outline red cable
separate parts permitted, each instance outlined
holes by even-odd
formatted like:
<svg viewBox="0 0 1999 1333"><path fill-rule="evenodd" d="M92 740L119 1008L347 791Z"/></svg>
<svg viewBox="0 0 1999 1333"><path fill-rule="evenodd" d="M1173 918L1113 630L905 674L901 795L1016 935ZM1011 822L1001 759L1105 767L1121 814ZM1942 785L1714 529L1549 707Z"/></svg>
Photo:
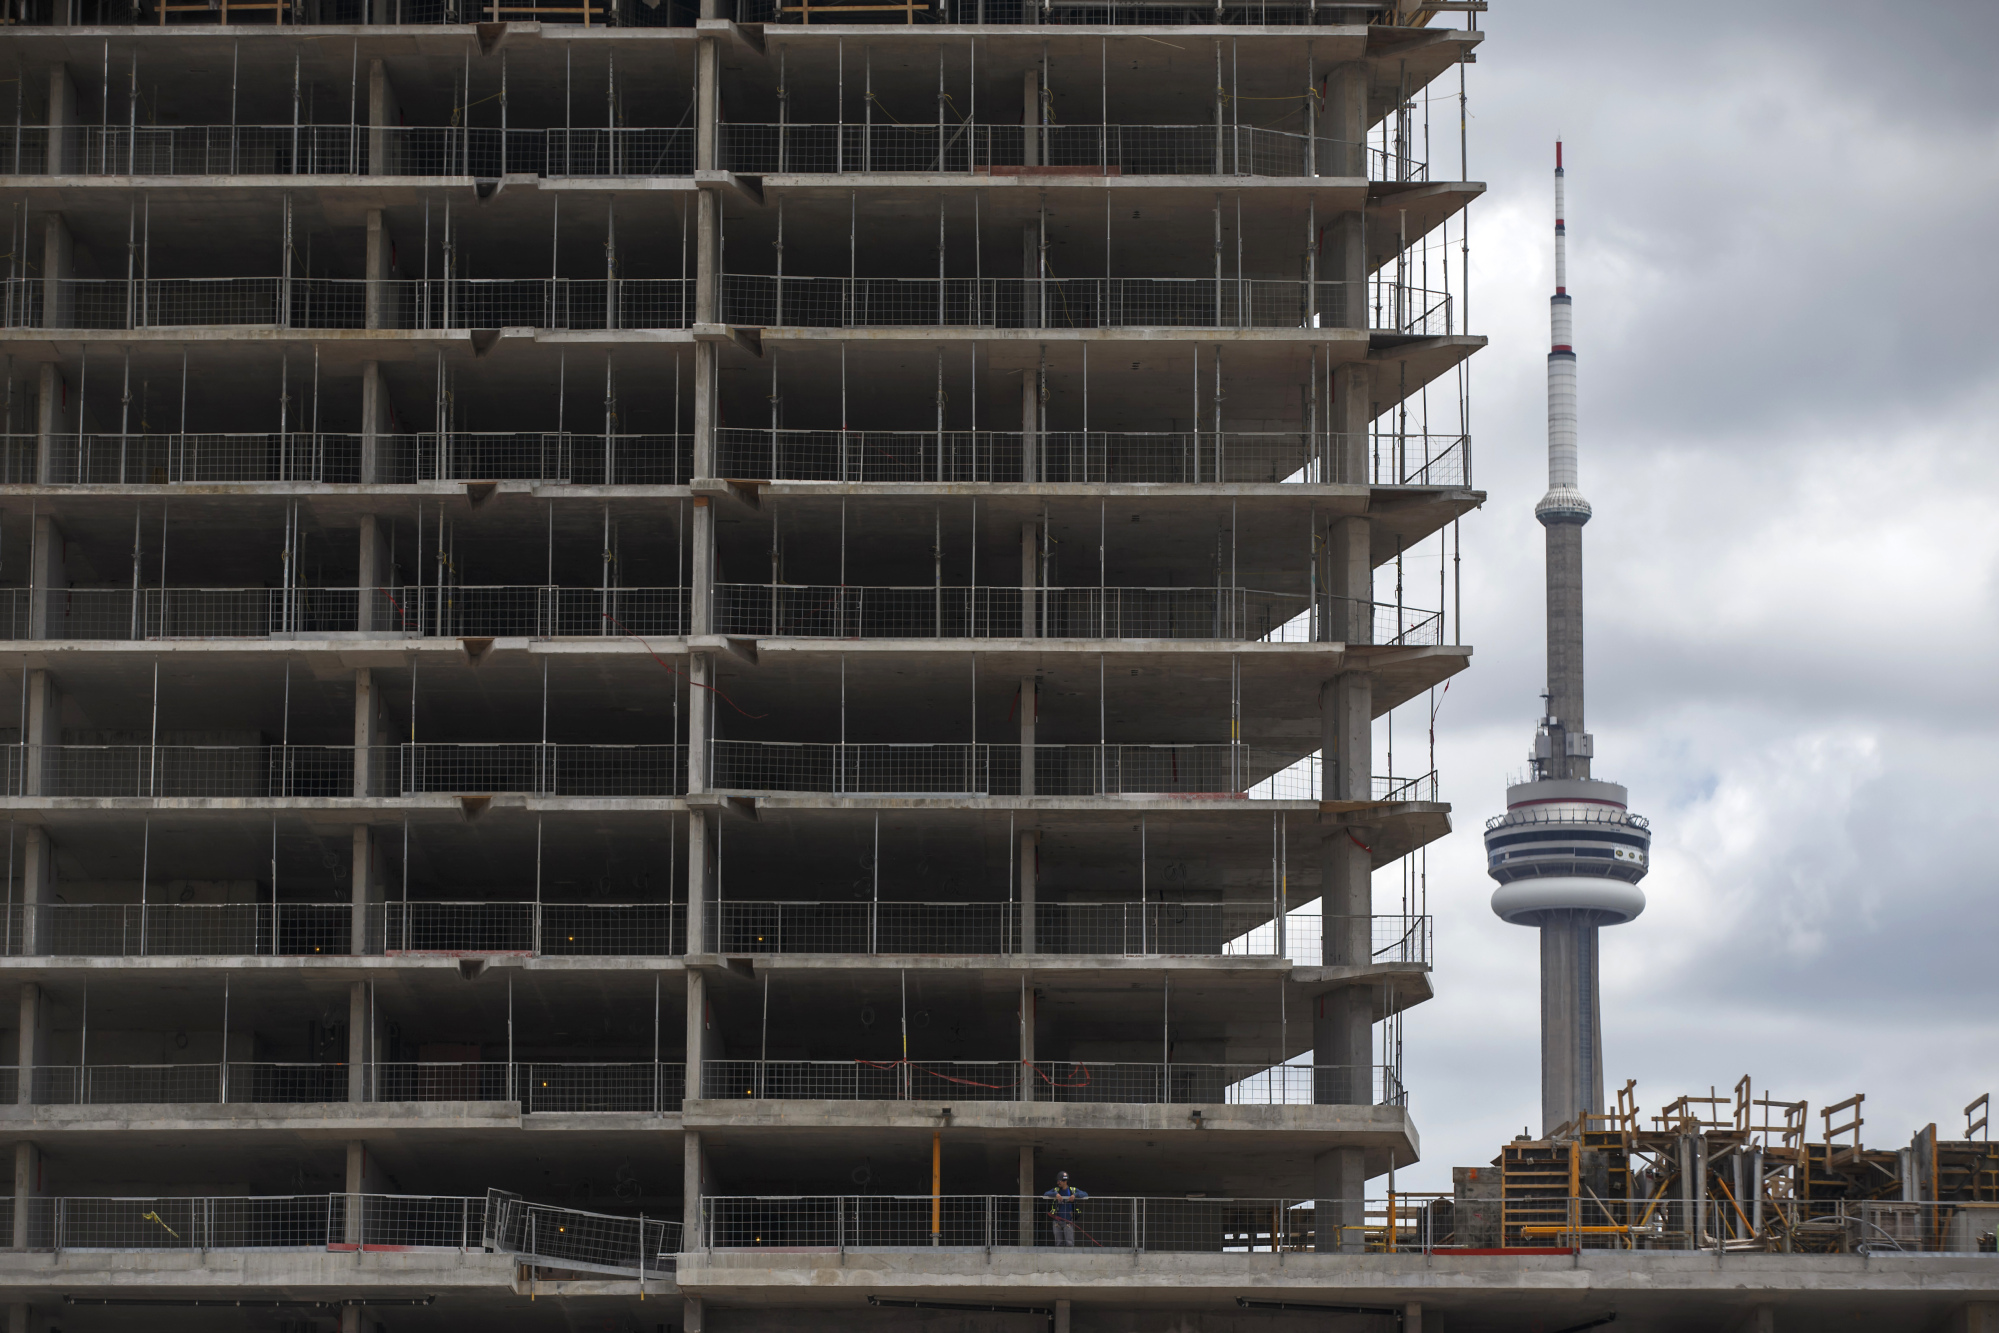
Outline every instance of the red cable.
<svg viewBox="0 0 1999 1333"><path fill-rule="evenodd" d="M1354 844L1366 853L1373 854L1373 849L1360 841L1350 828L1347 831L1347 835Z"/></svg>

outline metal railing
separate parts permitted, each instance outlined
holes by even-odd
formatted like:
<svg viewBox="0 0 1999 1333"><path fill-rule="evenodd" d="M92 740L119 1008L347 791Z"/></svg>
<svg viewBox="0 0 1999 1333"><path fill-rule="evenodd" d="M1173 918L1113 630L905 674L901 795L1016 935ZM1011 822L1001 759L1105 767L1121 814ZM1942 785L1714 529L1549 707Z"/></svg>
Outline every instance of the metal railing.
<svg viewBox="0 0 1999 1333"><path fill-rule="evenodd" d="M1262 779L1248 794L1253 799L1280 799L1314 801L1336 799L1366 800L1379 803L1438 802L1438 780L1435 771L1408 777L1372 775L1366 796L1356 793L1343 797L1327 794L1322 783L1321 756L1315 752Z"/></svg>
<svg viewBox="0 0 1999 1333"><path fill-rule="evenodd" d="M472 431L381 433L374 436L373 477L363 478L368 437L358 432L276 431L268 432L70 432L49 436L48 484L159 485L242 482L297 482L405 484L436 480L524 480L596 485L683 485L691 476L692 436L685 433L591 433L567 431ZM36 482L40 440L32 434L4 436L5 481Z"/></svg>
<svg viewBox="0 0 1999 1333"><path fill-rule="evenodd" d="M1031 328L1185 327L1198 328L1295 328L1359 326L1409 335L1447 335L1453 327L1451 294L1369 280L1368 284L1274 279L1174 277L1092 278L897 278L727 274L721 276L721 318L728 323L768 327L833 327L923 326Z"/></svg>
<svg viewBox="0 0 1999 1333"><path fill-rule="evenodd" d="M435 743L413 742L394 747L399 766L399 791L404 795L434 792L456 793L521 792L571 796L655 796L683 794L685 787L685 746L674 744L585 745L541 743Z"/></svg>
<svg viewBox="0 0 1999 1333"><path fill-rule="evenodd" d="M1068 1216L1059 1215L1054 1201L1042 1195L839 1196L707 1196L701 1199L702 1241L708 1249L893 1250L937 1247L964 1249L1025 1246L1183 1253L1245 1253L1311 1249L1315 1238L1313 1201L1285 1199L1149 1198L1094 1195L1068 1206Z"/></svg>
<svg viewBox="0 0 1999 1333"><path fill-rule="evenodd" d="M230 904L50 903L32 905L10 904L4 914L4 948L7 956L33 954L71 957L348 955L351 951L351 906L346 903L265 903Z"/></svg>
<svg viewBox="0 0 1999 1333"><path fill-rule="evenodd" d="M1252 640L1267 637L1309 608L1308 597L1255 590L1206 587L994 587L720 584L714 589L714 616L717 633L779 637L911 637L934 638L1046 637Z"/></svg>
<svg viewBox="0 0 1999 1333"><path fill-rule="evenodd" d="M614 637L628 634L674 636L687 633L688 593L680 588L570 588L532 585L359 588L68 588L39 593L24 588L0 588L0 625L9 639L34 637L36 598L42 598L41 638L83 640L286 637L367 632L388 636L445 636Z"/></svg>
<svg viewBox="0 0 1999 1333"><path fill-rule="evenodd" d="M1125 1104L1406 1104L1406 1094L1395 1071L1384 1068L1317 1067L1298 1065L1101 1063L1061 1061L856 1061L754 1060L705 1061L703 1068L703 1097L722 1100L1020 1101Z"/></svg>
<svg viewBox="0 0 1999 1333"><path fill-rule="evenodd" d="M45 309L44 279L10 278L5 309L9 326L106 330L163 327L239 326L323 329L497 329L513 327L602 330L687 327L692 315L693 280L676 278L499 278L363 279L235 276L230 278L54 279L55 309Z"/></svg>
<svg viewBox="0 0 1999 1333"><path fill-rule="evenodd" d="M876 483L967 482L1137 483L1186 484L1214 482L1463 486L1469 484L1469 443L1463 435L1365 436L1361 475L1347 476L1340 463L1350 437L1299 432L1163 432L1043 431L1027 437L1020 431L779 429L717 427L714 470L721 476L750 479Z"/></svg>
<svg viewBox="0 0 1999 1333"><path fill-rule="evenodd" d="M581 903L514 901L441 901L417 900L373 904L370 910L369 943L389 953L510 953L539 956L675 956L686 952L686 913L684 903Z"/></svg>
<svg viewBox="0 0 1999 1333"><path fill-rule="evenodd" d="M1325 957L1326 919L1317 913L1291 912L1284 917L1281 941L1273 918L1265 912L1265 919L1249 931L1232 939L1230 952L1253 956L1279 955L1308 963L1332 963L1341 961L1340 954L1352 953L1344 962L1428 966L1433 962L1433 918L1428 915L1381 915L1364 918L1334 917L1334 958ZM1351 931L1343 935L1344 923L1351 923Z"/></svg>
<svg viewBox="0 0 1999 1333"><path fill-rule="evenodd" d="M609 1215L529 1202L504 1191L490 1190L486 1199L486 1248L561 1269L638 1276L672 1273L682 1242L682 1223L652 1218Z"/></svg>
<svg viewBox="0 0 1999 1333"><path fill-rule="evenodd" d="M1015 954L1029 951L1022 935L1019 905L1011 902L919 902L726 900L710 905L707 951L728 954ZM1319 961L1322 949L1321 920L1317 915L1290 914L1280 935L1269 906L1248 903L1064 901L1036 903L1032 952L1052 955L1291 957ZM1431 961L1432 926L1429 916L1370 917L1366 930L1372 962L1426 965Z"/></svg>
<svg viewBox="0 0 1999 1333"><path fill-rule="evenodd" d="M746 174L834 174L876 172L987 174L1083 173L1109 175L1327 176L1357 174L1363 157L1372 180L1424 179L1422 166L1413 164L1413 176L1398 176L1398 160L1381 149L1319 137L1316 149L1305 134L1239 125L1064 124L1036 126L981 124L793 124L725 123L719 126L721 156L725 169Z"/></svg>
<svg viewBox="0 0 1999 1333"><path fill-rule="evenodd" d="M183 176L226 175L353 175L493 178L514 173L550 177L685 176L693 171L694 137L692 127L543 128L372 126L364 124L68 126L52 132L47 126L22 126L18 137L0 132L0 174Z"/></svg>
<svg viewBox="0 0 1999 1333"><path fill-rule="evenodd" d="M26 1249L67 1251L392 1250L466 1251L483 1249L485 1199L452 1196L320 1194L316 1195L199 1197L27 1197L27 1233L16 1241Z"/></svg>
<svg viewBox="0 0 1999 1333"><path fill-rule="evenodd" d="M1304 0L1299 3L1271 3L1266 0L934 0L915 0L916 21L993 25L1184 26L1306 26L1345 23L1352 11ZM838 3L813 3L809 0L737 0L735 12L740 23L847 22Z"/></svg>
<svg viewBox="0 0 1999 1333"><path fill-rule="evenodd" d="M680 1109L685 1083L684 1065L678 1062L387 1062L351 1066L344 1063L229 1062L151 1065L38 1066L31 1072L31 1100L42 1105L216 1104L316 1104L436 1102L519 1102L522 1113L664 1113Z"/></svg>
<svg viewBox="0 0 1999 1333"><path fill-rule="evenodd" d="M711 749L712 786L721 789L821 792L839 794L907 794L1008 795L1021 793L1020 746L1004 744L940 743L827 743L716 740ZM1050 796L1248 794L1252 787L1268 787L1298 760L1293 753L1240 745L1216 744L1168 745L1074 744L1035 746L1033 795ZM1276 799L1292 799L1287 790L1276 790Z"/></svg>

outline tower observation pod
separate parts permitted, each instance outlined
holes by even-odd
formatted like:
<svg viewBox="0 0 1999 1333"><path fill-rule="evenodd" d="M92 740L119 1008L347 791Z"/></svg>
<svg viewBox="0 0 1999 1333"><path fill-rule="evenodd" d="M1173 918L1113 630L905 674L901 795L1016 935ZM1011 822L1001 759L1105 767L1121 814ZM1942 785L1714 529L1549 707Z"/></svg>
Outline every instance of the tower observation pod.
<svg viewBox="0 0 1999 1333"><path fill-rule="evenodd" d="M1535 738L1530 780L1507 788L1507 812L1488 821L1485 834L1489 874L1498 884L1491 907L1504 920L1541 931L1541 1051L1543 1135L1604 1109L1598 936L1601 927L1629 922L1643 911L1646 901L1639 884L1649 868L1650 825L1628 809L1626 788L1592 777L1593 741L1584 724L1582 531L1592 512L1578 485L1576 362L1566 281L1564 176L1559 142L1555 170L1555 293L1551 300L1551 349L1548 360L1549 489L1535 508L1546 538L1547 705Z"/></svg>

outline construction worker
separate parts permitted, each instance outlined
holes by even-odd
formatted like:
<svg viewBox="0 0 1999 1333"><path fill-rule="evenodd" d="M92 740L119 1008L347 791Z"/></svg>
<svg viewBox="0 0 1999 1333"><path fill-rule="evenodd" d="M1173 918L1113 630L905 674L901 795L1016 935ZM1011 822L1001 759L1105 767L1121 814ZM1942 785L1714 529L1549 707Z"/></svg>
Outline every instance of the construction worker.
<svg viewBox="0 0 1999 1333"><path fill-rule="evenodd" d="M1045 1192L1043 1197L1051 1201L1049 1212L1058 1246L1075 1247L1075 1209L1077 1204L1089 1197L1087 1193L1071 1186L1069 1174L1064 1170L1058 1174L1058 1184L1052 1189Z"/></svg>

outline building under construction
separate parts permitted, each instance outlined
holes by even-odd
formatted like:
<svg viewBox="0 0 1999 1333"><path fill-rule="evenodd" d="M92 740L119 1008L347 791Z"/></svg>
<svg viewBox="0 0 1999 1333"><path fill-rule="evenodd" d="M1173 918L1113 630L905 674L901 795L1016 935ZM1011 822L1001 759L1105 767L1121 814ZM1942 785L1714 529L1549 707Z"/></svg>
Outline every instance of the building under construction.
<svg viewBox="0 0 1999 1333"><path fill-rule="evenodd" d="M1712 1130L1592 1124L1560 1207L1479 1223L1461 1203L1393 1192L1421 1148L1401 1076L1401 1014L1432 994L1423 847L1449 830L1428 745L1432 693L1461 668L1455 525L1474 506L1468 419L1466 94L1484 0L956 0L871 5L779 0L3 0L16 110L0 186L9 226L0 526L8 855L0 960L18 994L0 1093L16 1188L0 1219L0 1296L11 1333L803 1329L1132 1331L1543 1326L1651 1273L1620 1315L1641 1329L1752 1306L1730 1246L1667 1255L1629 1244L1681 1139L1702 1143L1690 1241L1739 1235L1713 1202L1743 1157ZM1860 1240L1755 1256L1804 1321L1894 1299L1942 1319L1990 1287L1990 1259L1928 1254L1919 1298ZM1583 1181L1635 1230L1596 1233Z"/></svg>

